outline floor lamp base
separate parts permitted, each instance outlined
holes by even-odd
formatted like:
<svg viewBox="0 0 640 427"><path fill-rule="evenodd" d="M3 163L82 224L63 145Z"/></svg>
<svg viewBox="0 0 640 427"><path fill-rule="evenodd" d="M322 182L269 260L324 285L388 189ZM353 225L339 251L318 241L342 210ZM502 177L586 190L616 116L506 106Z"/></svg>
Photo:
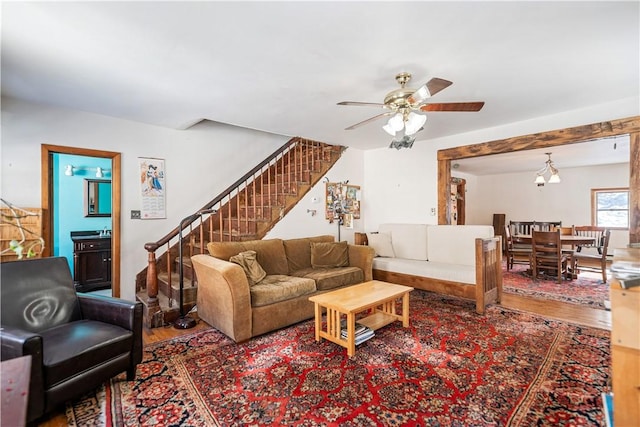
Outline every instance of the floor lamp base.
<svg viewBox="0 0 640 427"><path fill-rule="evenodd" d="M196 326L196 320L191 317L187 316L182 316L177 319L174 323L174 328L179 329L187 329L192 328Z"/></svg>

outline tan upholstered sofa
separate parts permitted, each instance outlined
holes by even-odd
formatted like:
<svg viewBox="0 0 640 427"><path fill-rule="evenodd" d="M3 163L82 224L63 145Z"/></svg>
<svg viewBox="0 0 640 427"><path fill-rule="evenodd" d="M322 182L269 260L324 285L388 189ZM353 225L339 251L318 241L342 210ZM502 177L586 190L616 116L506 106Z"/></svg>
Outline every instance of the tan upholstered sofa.
<svg viewBox="0 0 640 427"><path fill-rule="evenodd" d="M366 246L349 245L345 242L334 242L334 236L327 235L287 240L274 239L239 242L213 242L208 244L209 255L201 254L191 257L198 281L197 305L199 317L237 342L245 341L253 337L314 317L314 305L307 299L312 295L371 280L374 250ZM238 259L240 253L253 255L254 250L255 259L267 276L250 286L252 272L247 272ZM229 261L233 256L236 262Z"/></svg>

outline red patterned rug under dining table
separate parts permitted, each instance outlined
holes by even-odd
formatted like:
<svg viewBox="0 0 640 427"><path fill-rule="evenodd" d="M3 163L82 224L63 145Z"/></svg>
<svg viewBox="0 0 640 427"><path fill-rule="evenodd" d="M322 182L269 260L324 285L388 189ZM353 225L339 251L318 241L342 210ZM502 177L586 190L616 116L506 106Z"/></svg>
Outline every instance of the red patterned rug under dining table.
<svg viewBox="0 0 640 427"><path fill-rule="evenodd" d="M541 299L548 299L587 306L593 308L605 309L605 301L609 301L609 283L602 283L602 277L600 273L584 272L580 273L577 279L571 280L563 280L561 284L557 283L557 279L554 277L533 279L527 271L528 265L515 265L510 271L506 271L506 264L503 264L503 292Z"/></svg>

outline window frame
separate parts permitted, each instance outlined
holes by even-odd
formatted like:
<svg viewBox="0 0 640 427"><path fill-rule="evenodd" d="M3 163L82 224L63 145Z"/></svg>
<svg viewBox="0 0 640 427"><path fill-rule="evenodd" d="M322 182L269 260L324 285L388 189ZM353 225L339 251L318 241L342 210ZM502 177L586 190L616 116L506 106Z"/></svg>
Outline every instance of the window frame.
<svg viewBox="0 0 640 427"><path fill-rule="evenodd" d="M611 188L591 188L591 222L592 226L602 226L597 223L598 214L597 201L597 193L619 193L626 192L628 196L627 197L628 204L626 210L627 211L628 225L625 227L618 227L606 226L606 228L613 230L629 230L630 223L631 219L630 215L631 213L629 201L630 191L629 187L615 187Z"/></svg>

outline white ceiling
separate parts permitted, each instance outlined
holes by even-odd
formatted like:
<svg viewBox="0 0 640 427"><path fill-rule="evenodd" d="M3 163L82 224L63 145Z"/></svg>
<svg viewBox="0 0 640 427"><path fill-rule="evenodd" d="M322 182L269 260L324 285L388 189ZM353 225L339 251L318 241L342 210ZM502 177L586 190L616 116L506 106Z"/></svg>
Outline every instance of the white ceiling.
<svg viewBox="0 0 640 427"><path fill-rule="evenodd" d="M374 107L336 106L337 101L382 102L386 93L398 87L393 76L402 70L414 73L409 86L415 88L435 76L453 81L453 85L436 95L432 102L485 101L485 107L478 113L431 112L416 145L432 139L636 97L640 92L640 3L636 1L616 2L301 2L142 2L2 2L2 95L182 130L204 119L290 136L297 136L364 149L387 147L391 139L381 128L382 120L348 132L346 127L382 112ZM544 164L544 154L534 163Z"/></svg>

